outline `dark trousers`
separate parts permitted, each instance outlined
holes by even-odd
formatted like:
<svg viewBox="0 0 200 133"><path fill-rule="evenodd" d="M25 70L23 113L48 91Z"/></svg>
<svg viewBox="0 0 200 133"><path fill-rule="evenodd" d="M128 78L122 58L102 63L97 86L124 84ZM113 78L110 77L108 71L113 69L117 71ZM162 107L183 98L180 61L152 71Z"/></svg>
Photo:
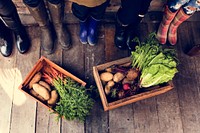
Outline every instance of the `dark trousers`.
<svg viewBox="0 0 200 133"><path fill-rule="evenodd" d="M0 18L9 29L13 30L18 33L19 31L20 33L20 29L21 25L22 25L19 17L15 6L13 2L10 0L0 0Z"/></svg>
<svg viewBox="0 0 200 133"><path fill-rule="evenodd" d="M102 18L105 12L107 5L108 7L109 1L109 0L106 1L106 2L98 6L94 7L88 7L81 5L76 4L78 3L72 3L72 11L75 16L81 21L85 21L87 18L91 16L92 17L97 20L103 19Z"/></svg>
<svg viewBox="0 0 200 133"><path fill-rule="evenodd" d="M143 15L147 13L149 5L152 0L121 0L121 6L118 11L117 14L117 16L119 20L122 24L127 25L135 23L138 24L142 17L140 16Z"/></svg>
<svg viewBox="0 0 200 133"><path fill-rule="evenodd" d="M31 7L35 7L38 6L41 1L42 0L23 0L23 2L27 5ZM60 0L46 0L49 2L53 4L58 4L62 1Z"/></svg>
<svg viewBox="0 0 200 133"><path fill-rule="evenodd" d="M13 10L15 10L16 9L14 3L10 0L0 0L0 15L3 16L10 16L12 14Z"/></svg>

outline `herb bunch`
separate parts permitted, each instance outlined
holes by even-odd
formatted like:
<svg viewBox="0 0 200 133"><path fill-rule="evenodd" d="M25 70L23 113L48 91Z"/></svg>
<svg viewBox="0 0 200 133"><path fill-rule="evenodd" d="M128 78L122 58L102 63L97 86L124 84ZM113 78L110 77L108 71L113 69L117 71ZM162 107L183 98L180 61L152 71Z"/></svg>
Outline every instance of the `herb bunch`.
<svg viewBox="0 0 200 133"><path fill-rule="evenodd" d="M62 80L61 78L54 79L52 83L58 92L60 97L60 101L57 104L55 108L56 112L60 115L58 116L59 118L63 116L67 119L70 120L78 119L76 120L84 121L86 116L89 115L89 112L92 107L94 102L93 101L89 96L87 93L87 89L83 86L82 86L75 81L67 77Z"/></svg>
<svg viewBox="0 0 200 133"><path fill-rule="evenodd" d="M91 109L94 103L94 101L90 96L88 93L91 88L87 88L83 86L77 82L70 78L63 75L53 68L50 68L49 72L48 72L44 74L47 81L51 82L52 86L54 86L58 93L60 98L59 102L56 103L55 110L58 115L57 119L63 117L68 120L75 120L75 119L83 122L85 119L87 115L89 115Z"/></svg>

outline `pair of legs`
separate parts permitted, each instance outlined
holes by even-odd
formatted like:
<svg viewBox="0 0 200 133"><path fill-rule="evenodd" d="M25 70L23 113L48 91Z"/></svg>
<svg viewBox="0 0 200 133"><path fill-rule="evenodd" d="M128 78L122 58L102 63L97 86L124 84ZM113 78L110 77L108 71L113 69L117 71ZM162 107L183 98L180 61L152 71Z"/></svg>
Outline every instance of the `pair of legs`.
<svg viewBox="0 0 200 133"><path fill-rule="evenodd" d="M65 28L63 23L64 13L64 1L60 0L48 0L47 3L47 4L51 18L53 25L52 27L50 20L50 19L48 16L47 10L46 8L43 0L23 0L25 4L28 8L31 14L39 25L41 30L41 40L40 38L41 45L44 51L48 54L49 54L53 53L54 47L54 43L56 43L61 45L63 49L68 50L71 46L71 41L69 33L66 28ZM53 35L53 27L56 33L57 39L57 41Z"/></svg>
<svg viewBox="0 0 200 133"><path fill-rule="evenodd" d="M118 11L116 17L116 28L114 42L115 40L115 45L120 49L126 49L133 50L135 46L135 44L133 40L136 35L137 31L136 30L138 25L146 13L147 13L151 0L121 0L121 6Z"/></svg>
<svg viewBox="0 0 200 133"><path fill-rule="evenodd" d="M169 0L166 5L162 21L160 24L157 34L157 37L159 41L161 44L165 44L168 38L169 43L173 45L175 45L177 41L177 30L180 24L182 23L190 17L197 11L200 9L200 0Z"/></svg>
<svg viewBox="0 0 200 133"><path fill-rule="evenodd" d="M18 15L16 8L14 4L11 0L0 0L0 19L1 23L0 40L0 51L2 55L6 57L10 56L12 52L12 48L13 42L16 42L16 45L19 52L23 54L24 53L28 51L30 43L24 27L23 26ZM14 32L15 38L16 41L11 41L13 40L11 32L10 33L9 29Z"/></svg>
<svg viewBox="0 0 200 133"><path fill-rule="evenodd" d="M95 7L88 7L81 5L80 5L76 3L72 3L72 11L75 16L79 19L80 25L80 32L79 34L80 40L82 44L86 44L89 43L89 45L93 46L97 44L97 39L98 33L97 28L99 24L99 23L103 16L105 12L107 5L108 7L109 0L100 5Z"/></svg>

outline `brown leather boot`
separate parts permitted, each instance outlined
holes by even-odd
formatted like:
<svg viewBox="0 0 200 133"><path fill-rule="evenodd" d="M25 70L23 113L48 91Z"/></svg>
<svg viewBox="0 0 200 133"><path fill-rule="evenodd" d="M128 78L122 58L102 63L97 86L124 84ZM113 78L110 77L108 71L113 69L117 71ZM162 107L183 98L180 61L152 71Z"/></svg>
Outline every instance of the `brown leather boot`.
<svg viewBox="0 0 200 133"><path fill-rule="evenodd" d="M35 7L31 7L27 5L26 5L28 8L31 14L35 19L38 24L39 24L41 32L41 37L40 39L41 45L43 49L47 54L51 54L53 51L54 46L54 42L52 30L48 16L45 6L44 2L42 0L39 5Z"/></svg>
<svg viewBox="0 0 200 133"><path fill-rule="evenodd" d="M68 31L64 26L63 22L64 14L64 8L61 3L57 4L53 4L49 2L48 1L48 5L51 17L54 27L57 37L57 43L59 43L61 45L63 49L67 50L71 48L71 40L70 35Z"/></svg>
<svg viewBox="0 0 200 133"><path fill-rule="evenodd" d="M167 35L170 23L171 23L175 16L177 12L174 12L174 13L169 10L168 6L166 6L165 9L164 13L163 18L159 26L159 28L157 32L157 37L158 41L162 44L165 44L167 39Z"/></svg>
<svg viewBox="0 0 200 133"><path fill-rule="evenodd" d="M168 33L168 42L169 40L170 44L175 45L177 41L177 29L181 23L182 23L190 17L193 15L189 15L185 14L185 13L182 8L181 8L176 15L173 21L171 22Z"/></svg>

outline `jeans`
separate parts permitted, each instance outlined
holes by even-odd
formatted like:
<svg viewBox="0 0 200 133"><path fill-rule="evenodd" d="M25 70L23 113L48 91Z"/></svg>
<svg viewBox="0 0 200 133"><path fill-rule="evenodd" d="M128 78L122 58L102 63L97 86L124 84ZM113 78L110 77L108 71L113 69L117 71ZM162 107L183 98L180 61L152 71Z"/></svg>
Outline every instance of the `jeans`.
<svg viewBox="0 0 200 133"><path fill-rule="evenodd" d="M85 21L89 16L90 18L90 16L96 20L98 20L102 19L103 16L108 5L110 0L107 0L107 1L100 5L95 7L88 7L81 5L76 4L78 3L72 3L72 11L75 16L81 21Z"/></svg>
<svg viewBox="0 0 200 133"><path fill-rule="evenodd" d="M138 23L138 20L142 18L147 13L149 5L152 0L121 0L121 6L118 11L117 14L117 16L120 22L124 25L128 25L134 23ZM137 17L139 16L140 18Z"/></svg>
<svg viewBox="0 0 200 133"><path fill-rule="evenodd" d="M23 2L27 5L31 7L35 7L38 6L41 0L23 0ZM46 0L49 2L53 4L58 4L62 1L60 0Z"/></svg>
<svg viewBox="0 0 200 133"><path fill-rule="evenodd" d="M175 12L181 8L183 8L184 12L189 15L194 13L195 12L200 10L200 0L169 0L167 4L169 8L172 12Z"/></svg>

